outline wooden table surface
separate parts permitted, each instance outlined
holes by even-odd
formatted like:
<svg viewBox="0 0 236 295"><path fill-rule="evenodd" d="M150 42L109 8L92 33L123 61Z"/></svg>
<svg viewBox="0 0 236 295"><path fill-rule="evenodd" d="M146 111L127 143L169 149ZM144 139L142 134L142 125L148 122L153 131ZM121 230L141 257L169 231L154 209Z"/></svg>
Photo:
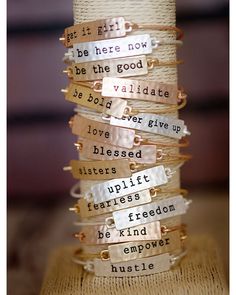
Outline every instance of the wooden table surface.
<svg viewBox="0 0 236 295"><path fill-rule="evenodd" d="M68 208L73 204L73 200L68 196L64 197L50 202L40 201L35 202L29 201L15 202L10 200L8 208L8 295L35 295L39 293L47 263L48 256L53 249L60 245L76 244L71 235L74 229L72 223L76 219L73 213L68 212ZM228 243L229 239L228 232L228 196L227 192L208 190L191 191L190 197L193 201L190 209L184 220L188 225L188 230L189 234L209 234L214 238L218 246L222 262L226 277L228 280Z"/></svg>

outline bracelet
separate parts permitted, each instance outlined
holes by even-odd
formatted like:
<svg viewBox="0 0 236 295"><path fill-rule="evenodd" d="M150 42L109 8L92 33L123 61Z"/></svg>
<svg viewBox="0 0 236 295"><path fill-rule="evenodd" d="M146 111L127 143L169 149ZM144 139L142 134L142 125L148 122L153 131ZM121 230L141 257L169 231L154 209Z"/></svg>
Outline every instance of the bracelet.
<svg viewBox="0 0 236 295"><path fill-rule="evenodd" d="M153 69L154 67L171 66L175 66L183 63L183 60L167 61L160 61L156 58L148 58L144 55L139 56L121 58L117 58L109 60L102 60L98 62L94 61L83 63L74 63L67 67L66 70L63 70L63 73L67 74L68 78L72 79L77 82L99 80L105 77L120 77L139 76L148 74L148 71Z"/></svg>
<svg viewBox="0 0 236 295"><path fill-rule="evenodd" d="M70 193L71 196L79 199L75 205L68 210L78 215L79 214L81 218L88 218L110 213L111 213L117 210L125 209L133 207L144 204L150 203L154 200L159 199L165 195L171 196L180 195L184 197L189 193L186 189L172 189L166 190L159 187L155 187L124 196L110 201L103 202L98 204L94 204L93 202L88 202L84 199L80 197L82 196L77 191L79 187L79 182L71 188Z"/></svg>
<svg viewBox="0 0 236 295"><path fill-rule="evenodd" d="M153 187L133 193L111 200L95 204L91 201L88 203L78 191L80 187L80 183L79 182L72 186L70 191L70 195L74 198L78 198L78 203L68 210L77 213L83 218L87 218L105 214L113 212L117 210L124 209L152 202L152 200L160 199L165 195L171 196L174 195L181 195L185 198L189 192L185 189L179 188L168 189L164 189L160 187Z"/></svg>
<svg viewBox="0 0 236 295"><path fill-rule="evenodd" d="M183 161L173 169L167 167L166 169L163 165L157 166L140 171L132 174L132 176L127 178L122 178L109 180L105 182L96 184L91 186L83 195L77 196L83 198L89 202L92 201L96 204L106 201L108 201L131 194L144 190L163 185L168 183L168 179L172 177L183 164Z"/></svg>
<svg viewBox="0 0 236 295"><path fill-rule="evenodd" d="M176 119L165 116L156 115L156 114L141 113L135 116L131 116L119 119L112 116L102 116L102 119L107 122L113 126L125 127L125 128L137 130L145 132L157 134L173 138L180 139L184 136L192 134L188 130L186 124L185 126L183 120Z"/></svg>
<svg viewBox="0 0 236 295"><path fill-rule="evenodd" d="M78 135L86 139L104 143L115 146L122 147L130 149L136 146L140 146L140 144L148 144L155 145L161 147L185 147L189 144L186 138L181 139L178 143L167 143L155 142L151 140L143 138L137 134L136 135L134 130L127 129L115 126L111 126L107 124L88 119L80 115L76 115L70 119L69 124L72 130L72 134Z"/></svg>
<svg viewBox="0 0 236 295"><path fill-rule="evenodd" d="M73 237L77 239L82 243L88 245L96 245L117 243L135 241L143 241L158 240L165 236L166 234L177 230L181 230L187 226L183 224L168 227L170 226L163 225L160 221L154 221L140 226L128 227L122 230L118 230L113 226L106 225L102 222L100 223L98 222L93 224L84 222L75 222L74 225L79 226L83 226L81 230L73 234Z"/></svg>
<svg viewBox="0 0 236 295"><path fill-rule="evenodd" d="M78 105L86 108L84 111L83 108L75 109L75 111L79 111L85 113L89 113L89 109L93 110L97 112L112 116L117 118L121 118L129 116L136 115L140 113L146 113L161 114L175 112L178 110L183 108L186 104L186 95L180 94L176 105L167 106L161 105L159 109L155 110L140 109L136 109L129 106L127 100L119 98L112 98L102 97L100 93L96 92L84 85L74 83L70 83L66 89L60 89L65 95L65 99Z"/></svg>
<svg viewBox="0 0 236 295"><path fill-rule="evenodd" d="M108 245L107 249L102 250L98 253L85 253L82 248L75 251L75 256L79 255L83 259L99 258L104 261L110 260L112 264L115 263L148 257L165 253L175 252L184 248L185 248L185 243L187 236L186 231L184 228L180 230L175 230L164 234L162 238L158 240L126 242L121 244Z"/></svg>
<svg viewBox="0 0 236 295"><path fill-rule="evenodd" d="M145 164L157 164L164 160L187 160L191 159L191 155L185 154L177 154L171 153L162 149L157 149L157 145L141 145L138 147L131 149L121 148L85 139L80 139L74 144L80 153L80 155L86 158L94 160L102 160L100 161L106 160L125 159L129 159L136 163Z"/></svg>
<svg viewBox="0 0 236 295"><path fill-rule="evenodd" d="M133 173L141 170L142 169L147 169L156 166L152 164L140 164L135 162L128 159L117 159L115 160L92 161L72 160L70 161L69 166L66 166L62 169L65 171L70 171L75 179L88 180L107 180L115 178L131 177ZM191 155L176 155L176 158L172 158L168 160L160 160L159 164L165 165L170 164L183 163L191 158Z"/></svg>
<svg viewBox="0 0 236 295"><path fill-rule="evenodd" d="M140 109L135 109L128 105L128 104L127 100L122 99L118 98L110 98L104 97L106 98L102 98L104 103L104 104L99 105L94 107L94 110L96 107L97 112L102 114L102 116L111 116L119 119L126 118L130 116L134 116L145 113L146 114L164 114L176 112L178 110L182 109L187 104L187 100L186 97L183 97L179 98L177 104L169 107L163 106L165 105L161 105L157 106L160 108L156 109L146 109L138 108ZM94 114L94 112L87 108L82 106L83 102L83 101L79 102L75 100L77 99L72 98L68 98L67 100L78 104L81 107L77 107L73 110L77 113L84 114ZM67 90L62 89L63 91L61 92L66 92L67 94ZM91 108L92 109L90 105L89 108ZM103 106L103 108L99 107ZM99 110L98 112L97 110L98 108Z"/></svg>
<svg viewBox="0 0 236 295"><path fill-rule="evenodd" d="M112 212L112 216L107 217L102 221L97 221L85 220L75 223L76 225L81 226L96 226L92 229L95 231L98 231L97 226L104 228L101 230L105 230L108 228L114 228L117 230L123 230L136 227L142 225L149 223L159 221L168 218L185 214L193 200L188 200L184 199L182 195L175 196L151 202L152 203L145 204L138 206L120 210ZM150 237L146 237L147 239Z"/></svg>
<svg viewBox="0 0 236 295"><path fill-rule="evenodd" d="M109 261L103 261L100 259L89 260L85 261L75 257L71 260L77 264L82 265L85 270L89 272L94 272L95 276L112 277L131 277L147 275L154 274L170 270L171 268L176 266L187 253L187 250L183 250L180 254L176 255L171 255L168 253L162 254L133 261L124 262L113 264Z"/></svg>
<svg viewBox="0 0 236 295"><path fill-rule="evenodd" d="M159 114L173 113L185 107L187 103L186 97L182 97L178 99L178 104L168 107L161 105L157 110L153 109L149 110L150 109L141 109L143 108L135 109L128 105L127 101L119 98L103 98L101 105L97 105L98 101L97 99L98 95L95 100L93 100L97 103L93 106L89 105L89 108L95 110L99 113L121 119L121 118L125 118L129 116L133 116L144 113ZM83 107L83 101L78 101L71 97L71 98L67 96L66 100L76 103L82 107L78 108L78 107L73 110L77 113L86 114L95 114L90 110ZM68 91L64 89L60 91L68 93ZM92 102L92 97L90 96L90 102ZM89 102L89 100L86 101Z"/></svg>
<svg viewBox="0 0 236 295"><path fill-rule="evenodd" d="M78 42L94 41L104 39L114 38L126 36L126 33L132 32L134 30L139 30L144 29L164 31L172 31L178 33L177 39L182 39L184 33L179 28L172 26L166 26L154 24L136 24L132 22L127 21L122 17L113 18L81 23L67 28L64 30L64 34L59 39L67 48Z"/></svg>
<svg viewBox="0 0 236 295"><path fill-rule="evenodd" d="M152 37L148 34L144 34L142 35L135 35L127 37L89 42L79 43L73 44L73 48L69 48L67 52L64 55L64 59L69 62L69 61L77 63L102 60L140 55L145 55L152 54L153 50L158 48L160 46L167 45L171 45L180 46L184 43L180 40L158 40Z"/></svg>
<svg viewBox="0 0 236 295"><path fill-rule="evenodd" d="M179 194L187 197L188 191L189 190L181 188L169 189L164 189L160 187L152 187L150 188L145 190L139 191L133 194L132 193L128 195L121 197L123 198L121 203L124 204L124 200L125 198L129 199L129 203L130 202L132 197L136 197L135 201L139 200L139 204L135 203L135 204L139 205L145 203L151 202L152 198L156 199L154 198L161 197L158 195L170 195L175 194L173 195ZM80 187L80 182L77 182L76 184L71 187L70 192L71 197L79 199L78 204L75 204L73 208L69 208L69 211L72 211L76 213L80 213L80 214L84 213L80 206L79 202L85 202L87 207L89 207L89 211L91 211L93 205L97 205L95 210L97 210L100 204L102 204L100 209L104 207L104 203L94 204L93 202L87 203L84 198L83 200L83 195L76 191L78 191ZM119 205L120 198L115 199L108 202L108 211L104 213L106 213L112 211L115 211L115 209L113 210L113 206L112 201L114 202L114 206ZM140 200L144 195L145 194L143 193L148 194L148 198L144 199L146 200ZM133 207L133 203L127 205L129 206L127 207L123 207L121 208L125 208ZM91 217L86 215L81 217ZM127 197L129 196L130 198ZM142 202L141 204L140 201Z"/></svg>
<svg viewBox="0 0 236 295"><path fill-rule="evenodd" d="M154 81L133 80L129 79L105 77L102 81L86 82L81 82L77 84L82 85L90 88L97 92L101 92L102 97L114 97L139 100L148 101L159 103L170 104L177 104L179 99L186 98L187 96L182 87L179 90L176 84L169 84L161 83Z"/></svg>

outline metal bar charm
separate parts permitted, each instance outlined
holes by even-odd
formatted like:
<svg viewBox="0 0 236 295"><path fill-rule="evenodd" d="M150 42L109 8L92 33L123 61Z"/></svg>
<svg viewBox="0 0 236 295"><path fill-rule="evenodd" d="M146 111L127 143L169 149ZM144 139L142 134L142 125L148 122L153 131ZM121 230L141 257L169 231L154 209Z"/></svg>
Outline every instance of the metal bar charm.
<svg viewBox="0 0 236 295"><path fill-rule="evenodd" d="M71 170L73 177L77 179L88 180L101 180L119 178L128 177L132 175L130 167L130 161L127 159L121 159L123 160L101 161L85 161L71 160L70 163Z"/></svg>
<svg viewBox="0 0 236 295"><path fill-rule="evenodd" d="M121 210L117 212L113 212L113 216L115 223L116 228L119 230L138 225L145 224L151 222L168 218L179 215L185 214L188 207L184 199L181 195L173 197L169 198L143 205L132 208Z"/></svg>
<svg viewBox="0 0 236 295"><path fill-rule="evenodd" d="M102 251L105 255L107 252L111 262L115 263L148 257L165 253L170 253L175 250L175 251L181 249L180 233L178 230L168 233L159 240L147 241L131 242L113 245L109 245L107 250Z"/></svg>
<svg viewBox="0 0 236 295"><path fill-rule="evenodd" d="M101 94L87 87L73 83L70 83L68 88L61 91L65 93L65 98L66 100L77 104L81 106L89 108L101 113L102 113L119 118L121 118L124 116L125 110L127 106L127 101L122 99L116 98L105 98L101 96Z"/></svg>
<svg viewBox="0 0 236 295"><path fill-rule="evenodd" d="M161 83L154 81L147 81L135 80L119 78L115 78L105 77L102 83L102 95L105 97L116 97L129 99L133 99L147 101L152 101L158 103L173 104L177 104L178 90L177 85L173 84L169 84Z"/></svg>
<svg viewBox="0 0 236 295"><path fill-rule="evenodd" d="M170 254L166 253L152 257L140 259L134 261L122 262L114 264L109 261L103 261L99 259L94 259L94 271L96 276L111 277L131 277L147 275L155 274L161 272L168 271L171 266L171 259Z"/></svg>
<svg viewBox="0 0 236 295"><path fill-rule="evenodd" d="M135 173L129 178L114 179L103 183L96 184L90 187L90 188L85 194L85 198L89 199L92 196L95 204L97 204L105 201L114 199L128 194L137 192L146 189L156 186L159 186L168 182L168 178L167 178L164 166L160 165L155 167L140 171Z"/></svg>
<svg viewBox="0 0 236 295"><path fill-rule="evenodd" d="M157 147L154 145L142 145L138 147L130 149L116 147L102 143L97 142L85 139L78 143L81 147L79 150L82 156L90 159L99 160L104 160L125 159L129 159L137 163L152 164L156 163L157 157Z"/></svg>
<svg viewBox="0 0 236 295"><path fill-rule="evenodd" d="M135 132L134 130L131 130L113 126L110 126L106 124L91 120L87 119L84 117L76 114L73 118L72 129L72 133L83 137L87 139L94 140L96 141L127 148L132 148L134 144Z"/></svg>
<svg viewBox="0 0 236 295"><path fill-rule="evenodd" d="M104 108L106 108L106 104L107 104L106 98L102 97L101 94L87 87L73 83L70 83L67 89L63 90L62 90L65 94L65 98L66 100L77 104L87 108L95 110L99 112L103 112Z"/></svg>
<svg viewBox="0 0 236 295"><path fill-rule="evenodd" d="M92 202L87 202L87 201L83 199L79 199L78 204L80 210L79 212L81 217L84 218L92 217L104 214L118 210L119 210L132 207L151 202L152 198L149 190L145 190L131 194L118 198L100 203L99 204L95 204Z"/></svg>
<svg viewBox="0 0 236 295"><path fill-rule="evenodd" d="M184 124L183 120L176 119L165 116L155 115L157 114L151 114L141 113L137 115L119 119L112 117L110 119L110 124L112 125L129 128L161 135L169 137L174 138L180 139L187 134L187 128Z"/></svg>
<svg viewBox="0 0 236 295"><path fill-rule="evenodd" d="M73 78L74 81L89 81L100 80L106 77L121 77L138 76L147 74L148 72L146 56L144 55L142 56L132 57L128 57L117 59L97 61L76 64L72 64L67 70L70 74L68 75Z"/></svg>
<svg viewBox="0 0 236 295"><path fill-rule="evenodd" d="M76 63L109 59L132 56L141 55L145 54L146 55L152 53L152 50L158 46L156 41L152 43L152 38L147 33L142 35L137 35L121 38L104 40L92 42L78 43L73 45L73 50L68 50L67 56Z"/></svg>
<svg viewBox="0 0 236 295"><path fill-rule="evenodd" d="M125 21L123 17L114 17L114 18L99 20L77 24L73 26L66 28L64 32L64 38L63 42L66 47L69 47L76 43L91 41L113 38L121 37L126 35Z"/></svg>
<svg viewBox="0 0 236 295"><path fill-rule="evenodd" d="M133 228L129 228L124 230L118 230L115 228L109 228L105 225L87 226L83 227L78 235L83 238L79 238L82 243L91 244L106 244L123 242L132 241L153 240L161 238L161 231L160 224L158 221L142 226L138 226Z"/></svg>

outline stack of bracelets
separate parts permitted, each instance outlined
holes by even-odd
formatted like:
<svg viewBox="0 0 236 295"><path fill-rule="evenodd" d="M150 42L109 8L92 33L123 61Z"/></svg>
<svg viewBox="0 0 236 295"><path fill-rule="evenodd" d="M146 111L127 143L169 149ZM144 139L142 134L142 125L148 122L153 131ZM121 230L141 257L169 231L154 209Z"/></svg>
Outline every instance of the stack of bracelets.
<svg viewBox="0 0 236 295"><path fill-rule="evenodd" d="M63 60L68 66L63 72L69 76L69 86L62 90L66 100L76 104L75 115L70 119L69 124L73 134L79 137L75 145L79 152L79 160L72 160L63 170L71 172L74 178L82 181L71 188L71 195L79 200L70 210L77 214L78 219L75 225L79 227L74 236L80 243L80 247L74 252L73 261L83 266L86 271L94 272L96 276L113 277L139 276L153 274L168 270L179 262L186 253L186 225L181 222L181 217L188 209L191 200L186 199L187 190L169 185L177 170L192 156L178 152L180 147L186 147L188 143L185 136L190 134L184 122L177 117L178 110L186 106L186 93L175 84L169 84L154 80L144 79L156 67L173 67L183 62L176 60L160 60L152 56L153 52L163 46L182 46L182 31L176 27L151 24L136 24L125 20L122 16L108 19L81 23L65 29L64 33L60 40L68 49ZM168 31L172 37L165 40L158 40L149 34L135 34L135 30ZM151 102L151 107L145 107L143 102ZM155 140L154 134L160 136L161 140ZM173 153L173 148L178 151ZM138 76L144 76L143 80Z"/></svg>

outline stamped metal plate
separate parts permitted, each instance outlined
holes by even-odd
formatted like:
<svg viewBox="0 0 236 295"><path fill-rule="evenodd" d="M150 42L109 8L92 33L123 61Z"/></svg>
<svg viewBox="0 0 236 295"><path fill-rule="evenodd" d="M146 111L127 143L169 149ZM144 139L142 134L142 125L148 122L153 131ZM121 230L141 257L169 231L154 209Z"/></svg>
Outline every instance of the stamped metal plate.
<svg viewBox="0 0 236 295"><path fill-rule="evenodd" d="M92 42L78 43L73 45L73 52L72 50L73 58L75 63L79 63L83 62L110 59L122 57L141 55L145 54L150 54L155 46L152 45L152 40L149 34L144 34L142 35L137 35L121 38L104 40Z"/></svg>
<svg viewBox="0 0 236 295"><path fill-rule="evenodd" d="M71 70L73 79L75 81L91 81L103 79L105 77L124 77L144 75L148 73L146 56L144 55L142 56L132 57L128 57L117 59L98 61L89 62L76 64L72 64L67 70Z"/></svg>
<svg viewBox="0 0 236 295"><path fill-rule="evenodd" d="M184 198L181 195L169 198L143 205L127 209L121 210L117 212L113 212L113 216L115 223L116 229L123 229L134 226L168 218L178 215L181 215L186 213L188 207L187 206Z"/></svg>
<svg viewBox="0 0 236 295"><path fill-rule="evenodd" d="M126 35L125 21L123 17L117 17L113 18L80 23L65 29L64 34L65 39L64 43L66 47L69 47L76 43L91 41L113 38L121 37Z"/></svg>
<svg viewBox="0 0 236 295"><path fill-rule="evenodd" d="M132 148L134 143L135 131L114 126L110 126L106 124L91 120L79 115L75 115L73 119L72 128L72 133L88 139L109 144L127 148Z"/></svg>
<svg viewBox="0 0 236 295"><path fill-rule="evenodd" d="M137 192L146 189L148 189L154 186L159 186L168 182L168 178L167 178L164 166L160 165L152 168L147 169L134 173L133 173L132 177L128 178L115 179L105 182L93 185L85 194L85 197L89 198L92 194L94 203L97 204L105 201L114 199L128 194Z"/></svg>
<svg viewBox="0 0 236 295"><path fill-rule="evenodd" d="M170 255L167 253L156 256L147 258L139 259L134 261L122 262L114 264L109 261L102 261L98 259L94 259L94 271L96 276L111 277L131 277L147 275L155 274L161 272L168 271L171 266L170 259Z"/></svg>
<svg viewBox="0 0 236 295"><path fill-rule="evenodd" d="M99 204L95 204L92 202L87 202L87 201L83 199L79 199L78 203L80 210L80 216L83 218L91 217L96 216L123 209L132 207L151 202L152 199L149 190L145 190L131 194L118 198L100 203Z"/></svg>
<svg viewBox="0 0 236 295"><path fill-rule="evenodd" d="M80 151L80 155L87 158L97 160L104 160L125 159L129 159L137 163L141 163L150 164L156 163L157 153L157 147L154 145L142 145L138 147L130 149L116 147L109 145L89 140L83 139L81 143L83 148Z"/></svg>
<svg viewBox="0 0 236 295"><path fill-rule="evenodd" d="M119 178L127 177L131 176L130 161L127 159L123 159L119 160L115 160L109 161L110 160L100 161L90 161L72 160L71 159L70 164L73 177L77 179L88 180L101 180Z"/></svg>
<svg viewBox="0 0 236 295"><path fill-rule="evenodd" d="M186 135L184 132L186 129L186 127L183 120L175 119L171 118L167 116L161 116L154 114L141 113L135 116L130 116L126 118L119 119L112 117L110 119L110 124L112 125L129 128L161 135L173 138L181 139L182 137Z"/></svg>
<svg viewBox="0 0 236 295"><path fill-rule="evenodd" d="M109 228L108 229L106 225L86 226L81 229L81 231L83 234L83 238L80 243L93 244L104 244L125 242L129 241L133 241L152 240L161 238L161 233L160 224L157 220L157 222L149 223L149 224L126 229L124 230L118 230L115 228Z"/></svg>
<svg viewBox="0 0 236 295"><path fill-rule="evenodd" d="M171 252L175 250L179 250L181 248L180 233L179 231L174 231L169 233L168 233L159 240L147 241L131 242L113 245L108 246L109 257L111 262L114 263L125 261L128 261L161 254Z"/></svg>
<svg viewBox="0 0 236 295"><path fill-rule="evenodd" d="M95 110L99 112L103 112L104 108L105 107L107 102L107 98L102 97L100 93L96 92L89 88L84 86L73 83L70 83L65 94L65 98L66 100L77 104L87 108Z"/></svg>
<svg viewBox="0 0 236 295"><path fill-rule="evenodd" d="M102 84L102 95L106 97L116 97L130 99L136 99L146 101L151 101L159 103L172 104L177 104L177 100L178 90L177 85L173 84L169 84L161 83L154 81L148 81L134 80L121 78L117 78L105 77Z"/></svg>
<svg viewBox="0 0 236 295"><path fill-rule="evenodd" d="M106 114L114 117L121 118L123 117L127 103L127 101L119 98L106 98L102 97L100 93L96 92L89 88L79 84L71 83L70 83L68 88L66 90L65 94L65 98L66 100L84 107L95 110L98 112Z"/></svg>

